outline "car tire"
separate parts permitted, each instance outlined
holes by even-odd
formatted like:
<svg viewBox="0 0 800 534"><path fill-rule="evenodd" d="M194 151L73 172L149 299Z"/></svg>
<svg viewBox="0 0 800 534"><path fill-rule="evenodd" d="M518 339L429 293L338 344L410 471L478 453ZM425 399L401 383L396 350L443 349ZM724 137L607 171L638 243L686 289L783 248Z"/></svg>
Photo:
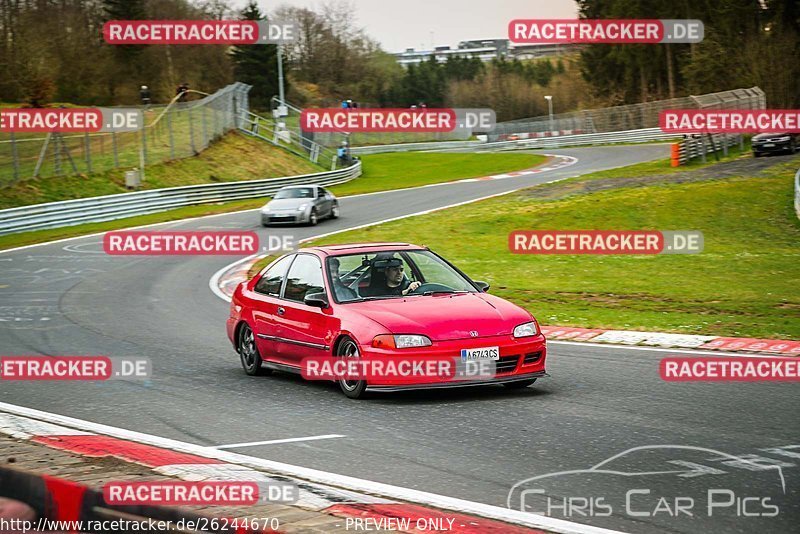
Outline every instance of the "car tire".
<svg viewBox="0 0 800 534"><path fill-rule="evenodd" d="M255 336L249 325L245 323L240 327L237 346L241 364L247 375L252 376L269 375L271 371L261 366L263 362L258 350L255 340Z"/></svg>
<svg viewBox="0 0 800 534"><path fill-rule="evenodd" d="M347 397L353 399L359 399L364 397L367 386L366 380L354 381L349 381L341 379L337 382L343 394ZM355 341L348 337L344 337L338 344L335 352L336 357L359 357L358 347Z"/></svg>
<svg viewBox="0 0 800 534"><path fill-rule="evenodd" d="M332 205L330 218L333 219L338 219L339 215L339 207L337 202L336 204Z"/></svg>
<svg viewBox="0 0 800 534"><path fill-rule="evenodd" d="M514 390L527 388L535 383L537 379L533 378L535 379L531 379L513 382L504 383L503 386L507 387L506 388Z"/></svg>
<svg viewBox="0 0 800 534"><path fill-rule="evenodd" d="M311 226L316 226L318 222L318 218L316 210L312 208L311 212L310 212L308 224Z"/></svg>
<svg viewBox="0 0 800 534"><path fill-rule="evenodd" d="M763 155L759 152L754 151L753 154L754 157L757 158L762 156Z"/></svg>

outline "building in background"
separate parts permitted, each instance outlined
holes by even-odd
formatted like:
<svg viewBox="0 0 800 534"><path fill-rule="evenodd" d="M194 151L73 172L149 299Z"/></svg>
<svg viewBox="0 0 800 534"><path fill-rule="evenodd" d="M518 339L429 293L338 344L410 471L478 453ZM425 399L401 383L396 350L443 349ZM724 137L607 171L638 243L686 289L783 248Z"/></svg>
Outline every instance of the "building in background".
<svg viewBox="0 0 800 534"><path fill-rule="evenodd" d="M413 48L409 48L402 52L394 54L399 64L406 66L428 60L432 54L440 62L445 62L449 56L477 57L483 61L488 62L501 57L511 60L516 59L522 60L561 55L575 52L580 49L580 45L572 44L513 44L507 39L478 39L459 42L458 47L438 46L431 50L417 50Z"/></svg>

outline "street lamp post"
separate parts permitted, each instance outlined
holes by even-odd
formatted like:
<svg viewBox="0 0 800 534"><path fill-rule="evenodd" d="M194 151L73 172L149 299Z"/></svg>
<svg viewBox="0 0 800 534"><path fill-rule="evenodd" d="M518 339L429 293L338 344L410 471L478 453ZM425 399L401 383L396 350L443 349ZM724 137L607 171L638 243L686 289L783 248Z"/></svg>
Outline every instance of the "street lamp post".
<svg viewBox="0 0 800 534"><path fill-rule="evenodd" d="M548 102L549 117L550 135L552 135L554 130L553 108L552 99L552 95L545 95L544 97Z"/></svg>
<svg viewBox="0 0 800 534"><path fill-rule="evenodd" d="M278 73L279 95L280 106L284 106L284 97L285 99L284 90L284 80L282 60L282 47L280 43L277 43L277 67Z"/></svg>

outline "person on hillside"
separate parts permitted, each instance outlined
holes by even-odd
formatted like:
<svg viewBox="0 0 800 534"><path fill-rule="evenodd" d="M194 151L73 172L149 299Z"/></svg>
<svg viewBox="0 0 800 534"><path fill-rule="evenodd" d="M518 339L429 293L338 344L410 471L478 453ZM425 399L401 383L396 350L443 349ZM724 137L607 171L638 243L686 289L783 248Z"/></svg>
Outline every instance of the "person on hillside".
<svg viewBox="0 0 800 534"><path fill-rule="evenodd" d="M149 106L151 102L151 95L148 86L142 85L140 89L140 96L141 102L143 106Z"/></svg>

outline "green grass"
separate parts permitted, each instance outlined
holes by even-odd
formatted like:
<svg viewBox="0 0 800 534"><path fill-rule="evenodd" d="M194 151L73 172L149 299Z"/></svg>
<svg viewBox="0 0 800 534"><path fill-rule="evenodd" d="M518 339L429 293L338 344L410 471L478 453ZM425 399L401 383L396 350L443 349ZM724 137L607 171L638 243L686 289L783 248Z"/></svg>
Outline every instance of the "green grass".
<svg viewBox="0 0 800 534"><path fill-rule="evenodd" d="M197 156L149 166L145 169L145 179L142 189L151 189L207 183L259 179L309 173L322 171L322 168L262 141L233 132L227 135ZM0 209L47 202L127 192L124 183L124 168L111 171L82 175L30 179L0 190Z"/></svg>
<svg viewBox="0 0 800 534"><path fill-rule="evenodd" d="M485 153L429 153L409 152L368 155L363 157L363 175L355 180L331 188L334 193L340 196L412 187L461 179L477 177L532 168L544 162L546 157L533 154Z"/></svg>
<svg viewBox="0 0 800 534"><path fill-rule="evenodd" d="M747 337L800 339L800 224L793 210L793 177L800 159L776 166L754 177L745 176L682 184L660 183L652 186L614 189L547 200L536 197L535 188L439 212L327 237L312 244L395 240L400 236L431 247L476 279L490 281L494 294L511 300L532 311L543 324ZM513 255L507 249L508 233L521 229L614 229L701 230L705 236L705 251L696 255L623 256ZM646 163L604 173L604 177L663 174L665 169Z"/></svg>

